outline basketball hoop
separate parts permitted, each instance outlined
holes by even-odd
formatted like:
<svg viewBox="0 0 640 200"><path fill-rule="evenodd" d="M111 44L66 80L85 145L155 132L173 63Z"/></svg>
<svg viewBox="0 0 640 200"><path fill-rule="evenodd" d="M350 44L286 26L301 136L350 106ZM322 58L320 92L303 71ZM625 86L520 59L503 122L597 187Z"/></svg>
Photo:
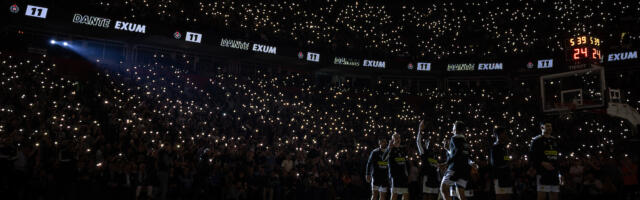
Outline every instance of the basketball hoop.
<svg viewBox="0 0 640 200"><path fill-rule="evenodd" d="M569 121L573 119L574 110L576 109L572 109L565 111L561 111L559 114L559 119L567 121Z"/></svg>
<svg viewBox="0 0 640 200"><path fill-rule="evenodd" d="M568 102L567 107L569 111L570 112L574 112L576 110L577 106L577 105L573 103L569 103Z"/></svg>

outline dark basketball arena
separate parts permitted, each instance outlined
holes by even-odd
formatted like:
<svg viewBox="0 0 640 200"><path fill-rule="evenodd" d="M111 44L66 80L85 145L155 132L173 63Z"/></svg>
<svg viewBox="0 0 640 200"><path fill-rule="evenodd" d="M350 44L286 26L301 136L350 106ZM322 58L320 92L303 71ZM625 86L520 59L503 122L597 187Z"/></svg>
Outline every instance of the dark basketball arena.
<svg viewBox="0 0 640 200"><path fill-rule="evenodd" d="M613 199L628 200L640 199L638 177L640 110L640 1L623 0L411 1L270 0L266 1L200 0L4 0L0 15L0 200L34 200L201 200L366 200L510 199L521 200Z"/></svg>

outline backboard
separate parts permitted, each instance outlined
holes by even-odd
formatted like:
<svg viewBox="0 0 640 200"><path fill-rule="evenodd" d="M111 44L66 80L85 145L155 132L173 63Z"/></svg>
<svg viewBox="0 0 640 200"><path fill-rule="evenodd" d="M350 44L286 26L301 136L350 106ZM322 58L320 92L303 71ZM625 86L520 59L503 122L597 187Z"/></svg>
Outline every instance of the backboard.
<svg viewBox="0 0 640 200"><path fill-rule="evenodd" d="M540 78L541 100L543 112L548 113L569 111L574 110L600 108L606 106L606 85L604 77L604 68L593 64L592 67L585 69L541 76Z"/></svg>

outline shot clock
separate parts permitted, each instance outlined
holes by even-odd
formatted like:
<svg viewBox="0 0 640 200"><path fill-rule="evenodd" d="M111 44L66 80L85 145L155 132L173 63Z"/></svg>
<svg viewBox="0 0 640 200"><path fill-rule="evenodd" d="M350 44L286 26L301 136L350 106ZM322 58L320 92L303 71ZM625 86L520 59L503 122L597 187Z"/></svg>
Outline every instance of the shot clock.
<svg viewBox="0 0 640 200"><path fill-rule="evenodd" d="M586 35L574 37L568 39L568 60L573 64L586 64L599 63L601 59L601 54L600 49L601 41L599 38Z"/></svg>

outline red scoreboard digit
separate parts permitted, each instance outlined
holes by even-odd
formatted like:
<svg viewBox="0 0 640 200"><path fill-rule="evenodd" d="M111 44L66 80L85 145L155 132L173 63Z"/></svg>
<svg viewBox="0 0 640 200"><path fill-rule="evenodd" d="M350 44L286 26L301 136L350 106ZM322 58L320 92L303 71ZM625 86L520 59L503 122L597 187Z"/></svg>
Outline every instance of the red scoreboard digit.
<svg viewBox="0 0 640 200"><path fill-rule="evenodd" d="M570 62L575 64L596 63L601 60L601 53L599 48L601 43L600 39L595 37L589 36L580 36L576 37L568 39L569 45L569 58Z"/></svg>

